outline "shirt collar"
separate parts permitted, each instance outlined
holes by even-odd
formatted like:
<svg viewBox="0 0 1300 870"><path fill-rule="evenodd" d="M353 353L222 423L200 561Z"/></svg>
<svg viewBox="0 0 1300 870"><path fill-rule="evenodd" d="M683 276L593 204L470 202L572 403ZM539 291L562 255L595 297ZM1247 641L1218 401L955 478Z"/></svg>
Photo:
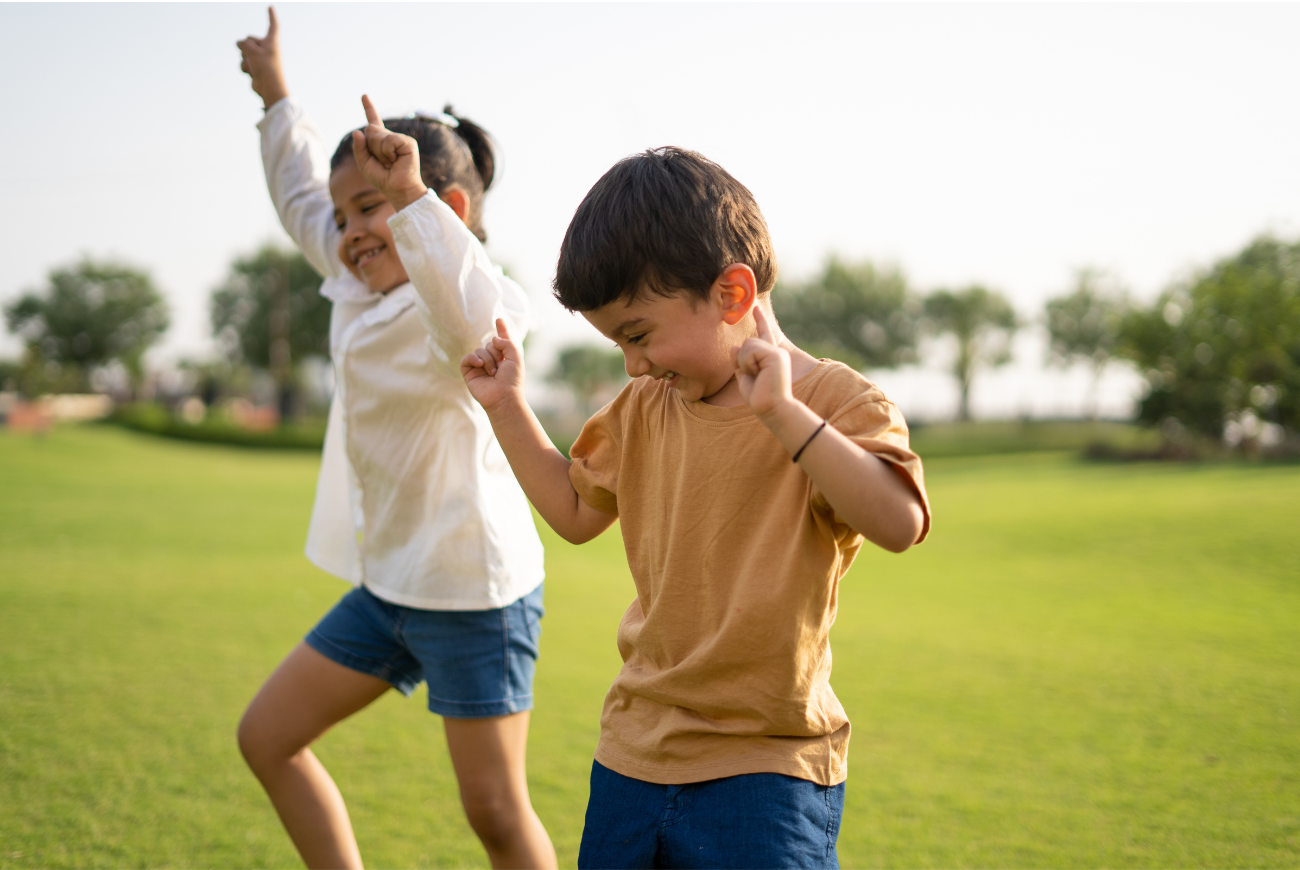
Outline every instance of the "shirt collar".
<svg viewBox="0 0 1300 870"><path fill-rule="evenodd" d="M348 272L341 276L326 280L321 284L320 294L334 303L345 303L367 305L377 305L389 300L403 309L414 302L414 290L409 281L385 293L377 293L371 290L362 282Z"/></svg>
<svg viewBox="0 0 1300 870"><path fill-rule="evenodd" d="M365 304L377 302L385 296L372 291L362 282L350 273L346 272L340 276L324 281L320 289L320 294L334 303L358 303Z"/></svg>

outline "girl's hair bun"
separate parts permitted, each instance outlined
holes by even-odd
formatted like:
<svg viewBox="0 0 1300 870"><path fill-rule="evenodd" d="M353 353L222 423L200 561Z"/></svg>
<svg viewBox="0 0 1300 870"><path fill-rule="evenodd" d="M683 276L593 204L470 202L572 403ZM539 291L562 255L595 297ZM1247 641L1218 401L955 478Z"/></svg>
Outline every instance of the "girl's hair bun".
<svg viewBox="0 0 1300 870"><path fill-rule="evenodd" d="M482 180L484 193L488 190L493 182L496 169L495 144L489 134L482 128L470 120L456 115L451 104L446 104L443 109L443 113L457 120L457 125L454 129L470 150L475 168Z"/></svg>
<svg viewBox="0 0 1300 870"><path fill-rule="evenodd" d="M388 130L412 137L418 144L420 156L420 173L424 183L440 197L453 185L458 186L469 196L469 207L464 217L466 225L484 243L487 237L482 225L482 197L492 183L496 169L495 144L487 132L473 122L454 116L451 105L447 105L442 113L413 113L407 117L383 119ZM339 144L330 162L331 173L353 156L350 132Z"/></svg>

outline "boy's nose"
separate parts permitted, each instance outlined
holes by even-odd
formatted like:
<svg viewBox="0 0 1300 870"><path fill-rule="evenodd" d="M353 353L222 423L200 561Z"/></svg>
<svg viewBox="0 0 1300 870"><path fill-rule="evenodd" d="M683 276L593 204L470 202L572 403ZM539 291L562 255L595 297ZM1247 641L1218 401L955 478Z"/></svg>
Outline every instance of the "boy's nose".
<svg viewBox="0 0 1300 870"><path fill-rule="evenodd" d="M650 368L650 363L640 354L630 350L624 350L625 362L625 370L630 378L637 378L643 376L649 372Z"/></svg>

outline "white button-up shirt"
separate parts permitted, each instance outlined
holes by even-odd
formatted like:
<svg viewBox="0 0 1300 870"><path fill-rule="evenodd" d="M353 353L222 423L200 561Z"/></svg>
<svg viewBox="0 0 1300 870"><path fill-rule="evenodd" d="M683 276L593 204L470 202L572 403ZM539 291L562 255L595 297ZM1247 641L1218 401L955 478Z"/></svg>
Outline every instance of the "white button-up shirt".
<svg viewBox="0 0 1300 870"><path fill-rule="evenodd" d="M504 607L531 591L543 580L543 552L527 502L493 434L484 410L470 396L459 371L459 360L495 334L495 318L504 318L519 341L530 324L527 294L492 263L478 240L448 206L431 193L389 219L397 251L411 281L385 294L374 293L348 271L337 256L339 237L328 187L329 166L317 132L294 101L286 98L272 106L259 124L268 189L283 226L324 280L320 292L333 302L329 338L336 380L306 553L321 568L396 604L426 609L471 610Z"/></svg>

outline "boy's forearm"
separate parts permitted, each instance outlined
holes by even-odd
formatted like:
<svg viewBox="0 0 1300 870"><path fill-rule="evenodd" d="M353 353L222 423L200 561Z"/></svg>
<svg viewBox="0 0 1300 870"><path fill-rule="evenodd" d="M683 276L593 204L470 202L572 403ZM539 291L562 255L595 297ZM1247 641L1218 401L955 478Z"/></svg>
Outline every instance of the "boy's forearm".
<svg viewBox="0 0 1300 870"><path fill-rule="evenodd" d="M923 529L924 515L918 495L889 463L867 452L829 425L817 433L823 419L797 399L792 400L764 417L763 421L792 456L802 448L798 464L818 487L838 516L869 540L887 550L901 552L914 544Z"/></svg>
<svg viewBox="0 0 1300 870"><path fill-rule="evenodd" d="M501 403L488 411L489 420L516 477L529 500L555 532L571 543L583 543L597 536L614 522L617 517L595 510L581 500L569 479L570 462L551 442L527 403L521 398Z"/></svg>

